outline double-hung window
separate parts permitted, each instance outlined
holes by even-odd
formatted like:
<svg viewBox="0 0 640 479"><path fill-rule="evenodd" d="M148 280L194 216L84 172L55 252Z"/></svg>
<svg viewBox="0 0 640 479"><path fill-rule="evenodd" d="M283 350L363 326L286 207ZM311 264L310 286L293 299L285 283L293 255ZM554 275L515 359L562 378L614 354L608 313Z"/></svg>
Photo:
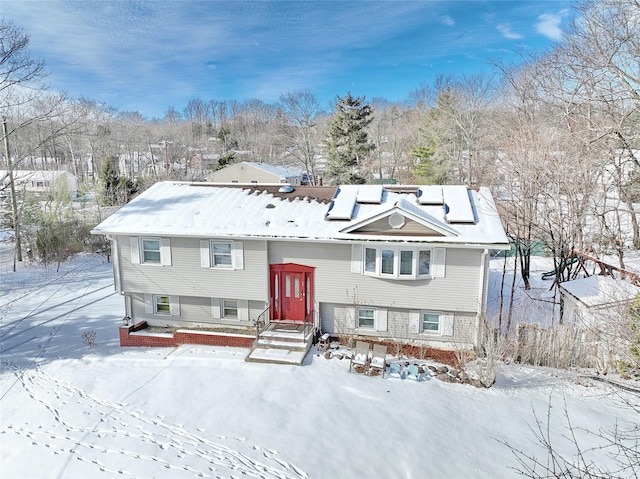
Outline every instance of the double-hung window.
<svg viewBox="0 0 640 479"><path fill-rule="evenodd" d="M382 308L367 306L357 306L355 309L355 322L354 327L358 330L383 331L387 331L387 320L388 314L386 309Z"/></svg>
<svg viewBox="0 0 640 479"><path fill-rule="evenodd" d="M375 311L374 309L366 308L358 308L357 311L358 316L357 320L357 324L358 328L370 329L374 329Z"/></svg>
<svg viewBox="0 0 640 479"><path fill-rule="evenodd" d="M436 277L433 274L432 260L433 256L431 249L416 247L398 247L394 246L384 247L372 247L366 246L364 249L363 267L361 271L365 275L382 277L394 279L418 279ZM443 253L444 256L444 249L441 249Z"/></svg>
<svg viewBox="0 0 640 479"><path fill-rule="evenodd" d="M154 263L161 264L161 258L160 239L144 239L144 237L141 241L142 245L142 263Z"/></svg>
<svg viewBox="0 0 640 479"><path fill-rule="evenodd" d="M165 238L149 237L130 237L130 245L131 259L132 263L137 264L167 266L171 266L171 255L170 240Z"/></svg>
<svg viewBox="0 0 640 479"><path fill-rule="evenodd" d="M146 313L155 315L178 316L180 315L179 296L174 296L162 293L162 294L144 294L145 310Z"/></svg>
<svg viewBox="0 0 640 479"><path fill-rule="evenodd" d="M214 240L201 240L200 244L201 266L205 268L222 269L237 270L244 269L243 250L243 242L236 241Z"/></svg>
<svg viewBox="0 0 640 479"><path fill-rule="evenodd" d="M154 295L154 300L153 305L155 314L170 314L171 309L169 296L163 295Z"/></svg>
<svg viewBox="0 0 640 479"><path fill-rule="evenodd" d="M212 242L211 253L211 267L232 267L233 262L232 257L233 242Z"/></svg>
<svg viewBox="0 0 640 479"><path fill-rule="evenodd" d="M222 299L222 317L226 319L238 319L238 301L229 299Z"/></svg>
<svg viewBox="0 0 640 479"><path fill-rule="evenodd" d="M436 333L440 332L440 315L436 313L426 312L421 313L421 322L422 320L421 328L423 332L427 332Z"/></svg>

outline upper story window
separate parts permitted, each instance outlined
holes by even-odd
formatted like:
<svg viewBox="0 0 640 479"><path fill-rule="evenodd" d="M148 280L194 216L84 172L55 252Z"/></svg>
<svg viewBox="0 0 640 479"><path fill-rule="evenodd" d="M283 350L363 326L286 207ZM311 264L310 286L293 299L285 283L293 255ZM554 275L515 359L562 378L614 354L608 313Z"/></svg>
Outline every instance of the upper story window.
<svg viewBox="0 0 640 479"><path fill-rule="evenodd" d="M391 247L364 247L364 274L374 276L386 277L398 279L412 279L430 277L431 265L431 250L413 248Z"/></svg>
<svg viewBox="0 0 640 479"><path fill-rule="evenodd" d="M171 266L171 251L169 239L148 237L146 238L134 237L130 237L130 243L131 261L135 264L141 264L163 266Z"/></svg>
<svg viewBox="0 0 640 479"><path fill-rule="evenodd" d="M408 280L417 279L439 278L445 276L445 269L446 249L442 247L411 246L405 245L398 246L394 245L374 246L354 244L352 248L351 272L383 278Z"/></svg>
<svg viewBox="0 0 640 479"><path fill-rule="evenodd" d="M201 240L200 244L201 266L205 268L224 269L236 270L240 269L244 269L243 248L243 243L238 241Z"/></svg>
<svg viewBox="0 0 640 479"><path fill-rule="evenodd" d="M211 267L232 267L233 262L232 259L233 242L211 242Z"/></svg>
<svg viewBox="0 0 640 479"><path fill-rule="evenodd" d="M141 239L142 247L142 263L156 263L161 264L160 239Z"/></svg>

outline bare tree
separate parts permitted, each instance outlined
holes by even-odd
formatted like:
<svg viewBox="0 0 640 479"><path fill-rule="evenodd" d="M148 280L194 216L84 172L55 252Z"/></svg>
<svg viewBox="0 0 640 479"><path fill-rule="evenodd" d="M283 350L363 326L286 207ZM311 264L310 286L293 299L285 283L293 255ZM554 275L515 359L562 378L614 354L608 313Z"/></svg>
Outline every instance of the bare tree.
<svg viewBox="0 0 640 479"><path fill-rule="evenodd" d="M280 102L287 119L284 135L287 155L293 157L297 163L304 169L311 184L315 185L318 178L318 173L316 165L316 147L320 141L321 135L318 126L317 119L323 112L315 95L309 90L301 90L299 91L290 91L280 96Z"/></svg>

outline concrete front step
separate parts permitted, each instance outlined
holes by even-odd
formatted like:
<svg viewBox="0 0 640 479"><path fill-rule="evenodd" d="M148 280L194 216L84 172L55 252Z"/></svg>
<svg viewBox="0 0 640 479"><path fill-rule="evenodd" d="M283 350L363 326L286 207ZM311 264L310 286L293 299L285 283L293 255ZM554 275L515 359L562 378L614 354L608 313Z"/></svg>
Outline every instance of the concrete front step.
<svg viewBox="0 0 640 479"><path fill-rule="evenodd" d="M301 365L307 353L306 349L293 351L286 349L264 348L254 348L244 360L248 362L256 362L282 364Z"/></svg>
<svg viewBox="0 0 640 479"><path fill-rule="evenodd" d="M261 337L260 339L254 342L254 347L259 348L268 348L281 349L300 350L298 351L306 350L307 345L305 342L301 342L283 341L275 339L266 339Z"/></svg>
<svg viewBox="0 0 640 479"><path fill-rule="evenodd" d="M247 362L259 362L268 363L301 365L312 344L314 332L309 330L305 337L304 331L304 327L297 323L272 323L267 329L261 332L259 338L253 342L253 347L246 359Z"/></svg>

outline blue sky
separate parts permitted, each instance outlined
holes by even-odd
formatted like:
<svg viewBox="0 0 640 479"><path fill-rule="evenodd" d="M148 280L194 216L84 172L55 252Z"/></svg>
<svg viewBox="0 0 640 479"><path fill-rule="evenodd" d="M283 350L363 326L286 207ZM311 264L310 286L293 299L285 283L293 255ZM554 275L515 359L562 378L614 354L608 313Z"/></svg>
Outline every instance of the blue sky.
<svg viewBox="0 0 640 479"><path fill-rule="evenodd" d="M561 0L443 1L208 1L174 0L136 1L0 0L0 13L30 34L30 53L46 62L51 88L67 92L71 98L84 97L127 111L138 111L147 118L162 117L170 106L181 112L191 98L222 100L257 98L271 104L284 92L310 89L327 108L349 91L356 96L401 101L422 83L431 83L438 74L468 75L491 69L488 61L501 58L513 59L516 51L534 52L544 49L561 39L561 27L567 23L573 2Z"/></svg>

